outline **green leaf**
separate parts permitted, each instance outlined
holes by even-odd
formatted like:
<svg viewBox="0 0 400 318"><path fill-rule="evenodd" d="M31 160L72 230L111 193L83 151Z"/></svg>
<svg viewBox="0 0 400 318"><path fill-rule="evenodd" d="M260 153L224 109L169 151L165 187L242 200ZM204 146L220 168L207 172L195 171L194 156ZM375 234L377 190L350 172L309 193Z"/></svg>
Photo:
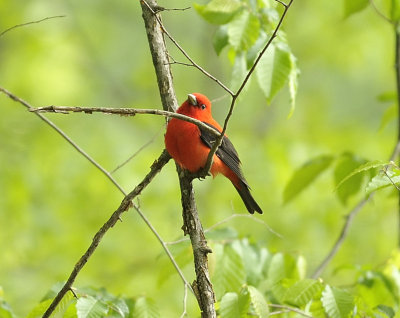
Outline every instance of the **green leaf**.
<svg viewBox="0 0 400 318"><path fill-rule="evenodd" d="M296 170L284 189L284 203L288 203L315 180L322 172L328 168L332 161L334 157L327 155L322 155L324 156L319 156L310 160L302 166L297 170Z"/></svg>
<svg viewBox="0 0 400 318"><path fill-rule="evenodd" d="M59 304L56 308L51 316L53 318L60 318L64 317L69 308L77 302L76 299L73 294L69 290L65 295ZM30 312L26 318L41 318L46 310L47 310L53 300L54 299L46 299L35 306L31 312Z"/></svg>
<svg viewBox="0 0 400 318"><path fill-rule="evenodd" d="M109 307L109 311L108 316L114 318L119 317L123 318L128 317L129 313L129 308L127 304L125 299L114 297L114 298L106 302Z"/></svg>
<svg viewBox="0 0 400 318"><path fill-rule="evenodd" d="M323 291L321 300L326 313L327 313L330 318L347 318L352 310L353 308L353 296L348 292L344 290L333 287L327 285Z"/></svg>
<svg viewBox="0 0 400 318"><path fill-rule="evenodd" d="M366 190L366 194L368 195L373 192L377 190L378 190L391 186L393 187L393 183L397 185L400 183L400 172L397 168L396 171L390 170L388 170L385 175L385 173L381 172L379 174L372 178L372 179L367 185Z"/></svg>
<svg viewBox="0 0 400 318"><path fill-rule="evenodd" d="M220 304L220 317L223 318L236 318L240 317L239 305L238 300L238 295L237 293L229 292L222 297Z"/></svg>
<svg viewBox="0 0 400 318"><path fill-rule="evenodd" d="M386 109L381 119L381 121L379 129L380 131L384 129L390 121L391 121L397 118L398 114L398 108L396 104L393 104Z"/></svg>
<svg viewBox="0 0 400 318"><path fill-rule="evenodd" d="M322 295L322 291L320 291L315 297L316 299L312 301L311 305L308 308L312 315L310 315L314 318L326 318L325 310L324 310L321 299Z"/></svg>
<svg viewBox="0 0 400 318"><path fill-rule="evenodd" d="M343 0L344 2L344 13L345 17L348 17L353 14L362 10L368 5L369 1L370 0Z"/></svg>
<svg viewBox="0 0 400 318"><path fill-rule="evenodd" d="M242 83L247 74L246 61L245 57L243 53L240 53L236 55L235 60L232 71L231 89L234 91L237 91ZM245 87L249 87L248 83Z"/></svg>
<svg viewBox="0 0 400 318"><path fill-rule="evenodd" d="M255 70L257 81L264 94L267 99L267 102L270 103L277 93L285 84L288 80L292 69L291 53L285 48L283 48L272 43L261 58Z"/></svg>
<svg viewBox="0 0 400 318"><path fill-rule="evenodd" d="M271 33L276 26L278 22L280 17L279 12L275 9L277 8L267 7L269 8L264 8L259 11L261 15L260 19L262 25L262 29L269 33Z"/></svg>
<svg viewBox="0 0 400 318"><path fill-rule="evenodd" d="M252 14L248 10L244 10L234 18L235 19L228 24L228 30L229 44L237 51L246 51L255 43L258 38L260 31L260 23L256 15Z"/></svg>
<svg viewBox="0 0 400 318"><path fill-rule="evenodd" d="M213 24L225 24L231 21L242 6L240 2L232 0L211 0L207 5L202 5L194 3L193 5L196 11L207 21Z"/></svg>
<svg viewBox="0 0 400 318"><path fill-rule="evenodd" d="M108 306L101 301L89 295L85 295L85 296L79 298L76 305L77 310L78 318L95 318L102 317L106 315L108 311Z"/></svg>
<svg viewBox="0 0 400 318"><path fill-rule="evenodd" d="M224 47L226 47L229 43L228 38L229 40L227 28L225 25L221 25L216 31L213 38L213 45L214 49L218 56L220 54Z"/></svg>
<svg viewBox="0 0 400 318"><path fill-rule="evenodd" d="M192 263L193 256L190 241L184 241L177 244L173 244L168 247L178 265L183 269L187 265ZM160 269L158 272L158 277L157 282L160 286L168 280L171 276L177 274L175 267L172 265L170 260L164 252L160 252L160 258L159 256L160 265L159 263Z"/></svg>
<svg viewBox="0 0 400 318"><path fill-rule="evenodd" d="M253 66L254 62L262 49L266 44L267 40L267 34L263 31L261 29L259 37L252 47L248 50L246 55L247 69L249 69Z"/></svg>
<svg viewBox="0 0 400 318"><path fill-rule="evenodd" d="M344 153L336 165L334 172L334 181L336 185L344 178L361 165L365 163L365 160L359 158L350 153ZM346 204L348 199L355 194L359 192L361 188L364 175L360 173L356 175L345 183L339 188L337 189L336 193L340 201L344 204Z"/></svg>
<svg viewBox="0 0 400 318"><path fill-rule="evenodd" d="M240 317L243 318L248 318L248 314L250 307L251 303L250 294L246 285L244 288L242 288L239 294L238 304L239 304Z"/></svg>
<svg viewBox="0 0 400 318"><path fill-rule="evenodd" d="M311 279L305 279L300 281L289 287L286 294L285 301L286 302L292 305L300 307L305 305L314 298L315 295L321 291L323 287L321 283L315 280Z"/></svg>
<svg viewBox="0 0 400 318"><path fill-rule="evenodd" d="M154 301L153 300L146 297L141 297L136 300L133 311L131 316L137 318L159 318L160 316L158 309Z"/></svg>
<svg viewBox="0 0 400 318"><path fill-rule="evenodd" d="M292 278L299 279L300 274L298 270L299 268L296 259L292 256L288 254L277 253L273 255L269 265L267 276L269 285L272 286L278 283L285 278Z"/></svg>
<svg viewBox="0 0 400 318"><path fill-rule="evenodd" d="M269 308L267 303L263 295L259 290L252 286L247 286L250 295L250 299L254 312L257 316L262 318L270 316L269 315Z"/></svg>
<svg viewBox="0 0 400 318"><path fill-rule="evenodd" d="M0 318L13 318L15 317L9 305L4 301L3 301L0 296Z"/></svg>
<svg viewBox="0 0 400 318"><path fill-rule="evenodd" d="M393 308L385 305L378 305L376 309L380 312L384 314L387 318L393 318L395 316L395 312Z"/></svg>
<svg viewBox="0 0 400 318"><path fill-rule="evenodd" d="M288 116L289 119L293 114L295 109L296 99L298 84L298 77L300 73L300 71L297 66L297 60L295 56L291 53L289 54L291 64L290 67L289 80L288 84L289 88L290 100L291 107Z"/></svg>
<svg viewBox="0 0 400 318"><path fill-rule="evenodd" d="M371 161L364 164L363 164L354 170L341 180L336 186L335 191L336 191L346 182L351 178L357 175L358 174L366 172L371 170L374 169L385 166L387 164L381 161L377 160L375 161Z"/></svg>
<svg viewBox="0 0 400 318"><path fill-rule="evenodd" d="M214 249L217 256L215 272L213 278L213 282L218 299L227 292L239 292L242 286L245 282L246 275L241 257L230 244L226 244L222 246L218 244Z"/></svg>
<svg viewBox="0 0 400 318"><path fill-rule="evenodd" d="M264 279L263 269L264 269L268 261L271 257L267 249L258 247L254 244L249 243L248 239L242 239L240 242L240 255L242 255L243 262L247 278L246 277L246 282L251 285L257 286L262 279ZM238 245L234 245L235 248Z"/></svg>
<svg viewBox="0 0 400 318"><path fill-rule="evenodd" d="M207 239L210 240L218 241L225 240L232 240L237 238L238 234L237 230L232 227L225 227L221 228L213 229L209 231L207 231Z"/></svg>

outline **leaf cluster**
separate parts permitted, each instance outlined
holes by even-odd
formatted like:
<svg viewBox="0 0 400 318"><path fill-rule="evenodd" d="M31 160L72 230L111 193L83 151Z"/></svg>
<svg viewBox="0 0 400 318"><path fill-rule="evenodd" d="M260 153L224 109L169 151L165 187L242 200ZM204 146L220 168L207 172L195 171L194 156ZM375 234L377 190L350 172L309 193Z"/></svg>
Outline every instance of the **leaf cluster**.
<svg viewBox="0 0 400 318"><path fill-rule="evenodd" d="M213 45L218 56L226 47L229 60L233 63L231 88L237 90L251 68L259 54L272 34L275 27L279 20L279 3L271 0L246 1L212 0L205 5L194 4L196 10L207 22L218 25L213 40ZM288 83L292 108L291 113L294 109L297 86L297 79L299 72L294 54L292 53L284 31L280 31L268 49L262 57L255 71L257 82L269 104L279 91Z"/></svg>
<svg viewBox="0 0 400 318"><path fill-rule="evenodd" d="M279 317L330 317L334 318L359 317L393 318L400 303L400 255L397 251L384 265L377 269L354 267L352 281L345 287L335 286L320 279L311 279L307 277L307 263L304 256L278 252L272 253L264 247L252 242L246 238L238 238L232 239L232 235L237 236L234 229L223 229L209 235L220 239L211 241L215 255L215 267L211 276L216 293L218 318L265 317L279 314ZM54 317L82 318L103 317L123 318L134 317L164 317L153 299L143 296L135 297L114 296L104 289L88 288L73 288L64 298L54 313ZM27 318L40 317L63 284L58 284L49 291L41 301L29 314ZM9 318L15 317L11 309L4 300L0 297L0 317ZM227 240L221 239L228 234Z"/></svg>

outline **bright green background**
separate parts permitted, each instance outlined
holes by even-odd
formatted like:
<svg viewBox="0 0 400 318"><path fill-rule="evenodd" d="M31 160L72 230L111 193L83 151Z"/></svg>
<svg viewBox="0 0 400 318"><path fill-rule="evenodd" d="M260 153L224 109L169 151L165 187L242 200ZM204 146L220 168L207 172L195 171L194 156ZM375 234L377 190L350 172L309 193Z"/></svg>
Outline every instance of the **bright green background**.
<svg viewBox="0 0 400 318"><path fill-rule="evenodd" d="M222 226L229 226L274 252L281 251L305 255L311 273L330 249L343 224L343 217L360 198L361 193L344 207L335 196L332 173L327 172L291 203L282 205L283 189L295 169L314 156L322 154L338 155L349 150L366 159L387 159L395 142L396 131L393 123L379 132L380 120L388 104L381 104L376 97L381 93L394 90L394 37L391 27L370 8L345 20L341 1L295 1L283 25L301 70L296 111L288 120L289 105L288 90L283 90L269 107L254 82L238 102L227 132L240 154L245 174L265 214L257 217L283 236L277 237L264 226L246 218L235 219ZM53 284L66 279L75 263L89 245L94 234L119 204L122 196L104 176L50 128L20 105L2 95L0 124L0 282L6 299L18 315L25 316ZM0 3L0 31L17 24L55 15L67 16L16 29L0 37L0 85L35 106L56 105L161 108L159 97L138 1L42 1L7 0ZM163 280L165 273L173 271L158 242L132 209L107 235L76 281L77 286L105 286L111 293L132 296L145 294L155 299L162 315L174 317L182 312L183 286L177 274ZM114 175L127 192L140 181L163 148L164 119L152 116L123 117L100 115L51 115L47 116L108 170L112 170L156 135L153 143ZM342 249L322 277L335 284L349 284L348 276L354 266L376 266L385 262L397 245L396 197L389 191L383 191L358 215ZM192 10L163 12L163 20L169 31L198 63L229 85L230 68L225 51L217 58L211 43L215 28L204 21ZM181 239L181 212L178 184L174 166L171 161L139 198L142 209L166 241ZM195 181L197 202L205 229L234 213L247 213L238 195L226 179ZM193 68L173 65L176 96L182 102L190 92L203 92L216 101L213 108L215 117L222 122L230 101L224 91ZM170 7L190 6L191 2L170 1L159 4ZM186 61L168 41L172 56L179 61ZM197 313L194 297L189 296L189 312ZM195 278L191 266L184 270L190 282Z"/></svg>

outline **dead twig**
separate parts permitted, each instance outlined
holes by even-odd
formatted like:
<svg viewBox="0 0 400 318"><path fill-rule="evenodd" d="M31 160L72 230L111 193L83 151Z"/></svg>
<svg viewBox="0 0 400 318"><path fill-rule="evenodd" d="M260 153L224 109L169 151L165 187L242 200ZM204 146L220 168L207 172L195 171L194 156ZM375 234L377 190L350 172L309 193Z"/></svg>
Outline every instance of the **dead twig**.
<svg viewBox="0 0 400 318"><path fill-rule="evenodd" d="M0 33L0 37L1 37L8 32L12 30L17 28L22 27L33 24L35 24L51 19L59 18L63 18L67 16L64 15L58 15L56 16L52 16L48 17L38 20L24 23L16 25L13 26L5 30Z"/></svg>

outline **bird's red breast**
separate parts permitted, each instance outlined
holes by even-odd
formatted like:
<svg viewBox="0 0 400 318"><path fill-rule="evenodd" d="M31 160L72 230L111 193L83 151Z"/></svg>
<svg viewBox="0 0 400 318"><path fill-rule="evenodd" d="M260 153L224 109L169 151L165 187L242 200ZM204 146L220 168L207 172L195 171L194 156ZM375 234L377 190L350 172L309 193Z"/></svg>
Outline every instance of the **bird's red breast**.
<svg viewBox="0 0 400 318"><path fill-rule="evenodd" d="M192 123L178 119L172 117L167 126L167 130L165 136L165 144L168 152L181 167L194 173L198 171L206 165L207 160L210 149L217 139L216 135ZM225 135L221 144L213 158L213 162L210 171L213 176L221 173L231 181L239 193L250 213L259 212L263 212L249 192L249 187L244 177L240 168L240 161L237 153L233 145ZM188 99L180 106L177 112L184 115L197 119L221 132L222 130L221 126L213 119L211 111L211 103L207 97L198 93L188 94Z"/></svg>

